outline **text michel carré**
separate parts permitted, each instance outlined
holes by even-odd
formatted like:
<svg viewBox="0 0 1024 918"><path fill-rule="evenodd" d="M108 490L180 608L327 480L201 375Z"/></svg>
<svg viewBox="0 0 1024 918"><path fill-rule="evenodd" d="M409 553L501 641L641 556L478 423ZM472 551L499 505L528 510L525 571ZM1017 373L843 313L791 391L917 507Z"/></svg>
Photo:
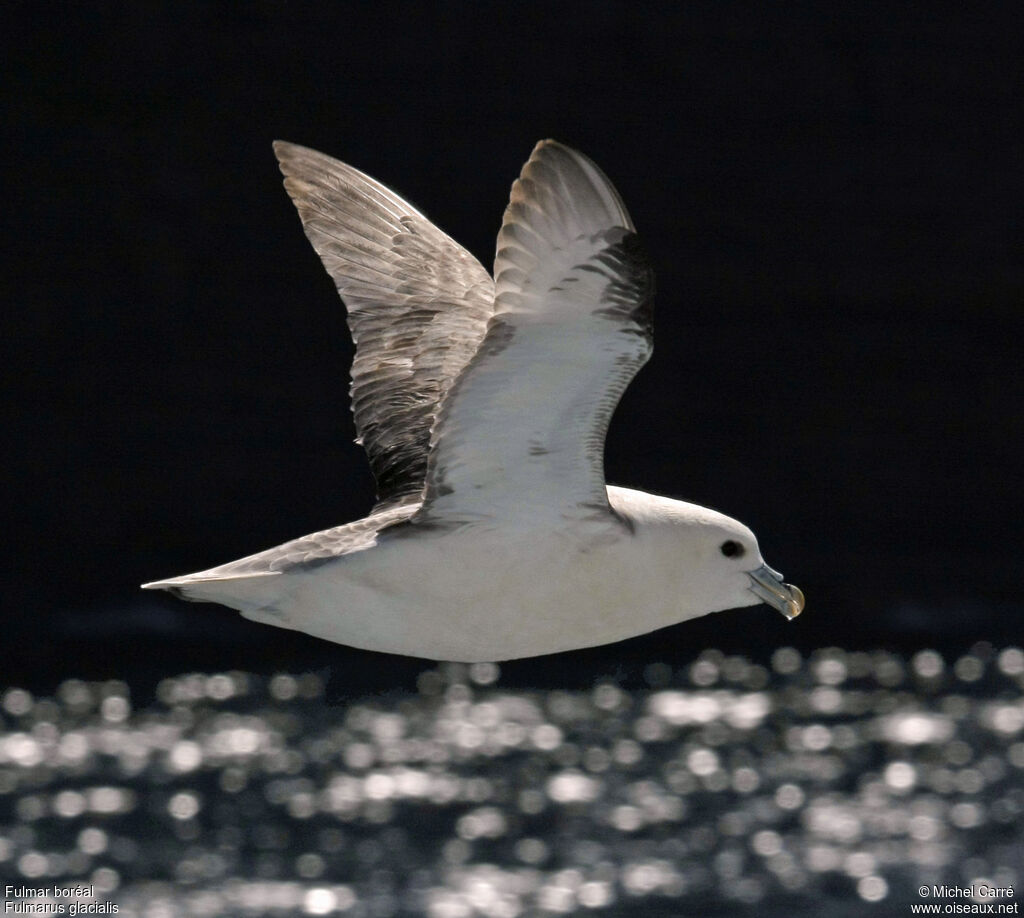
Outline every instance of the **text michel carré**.
<svg viewBox="0 0 1024 918"><path fill-rule="evenodd" d="M1015 894L1014 887L995 887L982 884L983 885L965 887L941 885L931 887L933 897L987 898L1013 898Z"/></svg>

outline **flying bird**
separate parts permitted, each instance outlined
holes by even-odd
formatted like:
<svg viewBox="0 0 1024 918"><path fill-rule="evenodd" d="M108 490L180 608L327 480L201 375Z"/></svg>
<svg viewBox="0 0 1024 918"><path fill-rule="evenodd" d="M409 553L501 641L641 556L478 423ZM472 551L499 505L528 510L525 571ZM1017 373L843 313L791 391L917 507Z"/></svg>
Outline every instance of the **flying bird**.
<svg viewBox="0 0 1024 918"><path fill-rule="evenodd" d="M555 141L538 142L513 186L498 237L493 279L474 257L389 188L340 161L298 145L277 141L274 148L306 234L338 288L356 347L350 386L355 425L376 481L377 502L368 516L208 570L143 585L189 600L215 602L237 609L247 618L355 647L440 660L499 661L610 643L710 613L765 602L792 619L804 609L804 595L764 563L752 530L719 512L689 503L606 484L603 465L604 438L616 403L652 352L653 270L619 194L591 159Z"/></svg>

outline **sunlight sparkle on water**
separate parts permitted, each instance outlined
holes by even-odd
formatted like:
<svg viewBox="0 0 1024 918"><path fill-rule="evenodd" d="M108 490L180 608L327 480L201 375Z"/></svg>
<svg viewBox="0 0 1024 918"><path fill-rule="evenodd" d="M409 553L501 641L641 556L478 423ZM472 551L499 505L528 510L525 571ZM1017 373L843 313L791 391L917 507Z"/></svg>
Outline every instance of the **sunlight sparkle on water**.
<svg viewBox="0 0 1024 918"><path fill-rule="evenodd" d="M140 710L124 682L65 680L50 699L15 686L0 689L0 803L10 815L0 826L0 867L28 882L92 882L130 918L236 915L509 916L601 912L644 916L652 902L678 902L685 912L708 900L773 914L828 907L828 902L915 902L917 884L1002 876L1005 886L1021 880L1024 753L1024 650L978 645L948 660L926 647L905 660L890 652L776 649L768 667L709 649L684 666L653 661L642 672L647 688L628 691L607 678L586 691L505 689L497 665L441 666L420 674L416 693L327 704L321 674L192 673L160 681L155 705Z"/></svg>

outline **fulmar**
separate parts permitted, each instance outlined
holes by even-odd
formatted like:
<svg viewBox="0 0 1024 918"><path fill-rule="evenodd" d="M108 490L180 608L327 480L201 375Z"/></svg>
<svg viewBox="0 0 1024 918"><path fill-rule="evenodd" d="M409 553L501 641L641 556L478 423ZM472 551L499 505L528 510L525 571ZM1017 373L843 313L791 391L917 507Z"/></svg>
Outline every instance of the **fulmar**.
<svg viewBox="0 0 1024 918"><path fill-rule="evenodd" d="M652 353L653 269L618 192L590 158L547 139L537 144L513 186L498 237L493 279L474 257L389 188L340 161L299 145L277 141L274 148L306 234L338 288L356 347L350 387L355 426L376 481L377 502L368 516L208 570L145 584L188 600L216 602L239 610L245 617L358 648L454 662L501 661L611 643L713 612L766 603L793 619L805 606L802 592L765 564L750 528L710 508L605 483L603 453L607 427L621 394Z"/></svg>

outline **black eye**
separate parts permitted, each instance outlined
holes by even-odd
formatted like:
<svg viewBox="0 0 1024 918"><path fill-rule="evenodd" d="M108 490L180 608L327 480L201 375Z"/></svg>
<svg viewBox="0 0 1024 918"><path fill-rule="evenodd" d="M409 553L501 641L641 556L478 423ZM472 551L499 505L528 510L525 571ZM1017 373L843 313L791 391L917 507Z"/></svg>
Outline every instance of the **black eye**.
<svg viewBox="0 0 1024 918"><path fill-rule="evenodd" d="M739 542L732 540L727 540L720 545L720 550L723 555L727 557L740 557L745 553L745 549Z"/></svg>

